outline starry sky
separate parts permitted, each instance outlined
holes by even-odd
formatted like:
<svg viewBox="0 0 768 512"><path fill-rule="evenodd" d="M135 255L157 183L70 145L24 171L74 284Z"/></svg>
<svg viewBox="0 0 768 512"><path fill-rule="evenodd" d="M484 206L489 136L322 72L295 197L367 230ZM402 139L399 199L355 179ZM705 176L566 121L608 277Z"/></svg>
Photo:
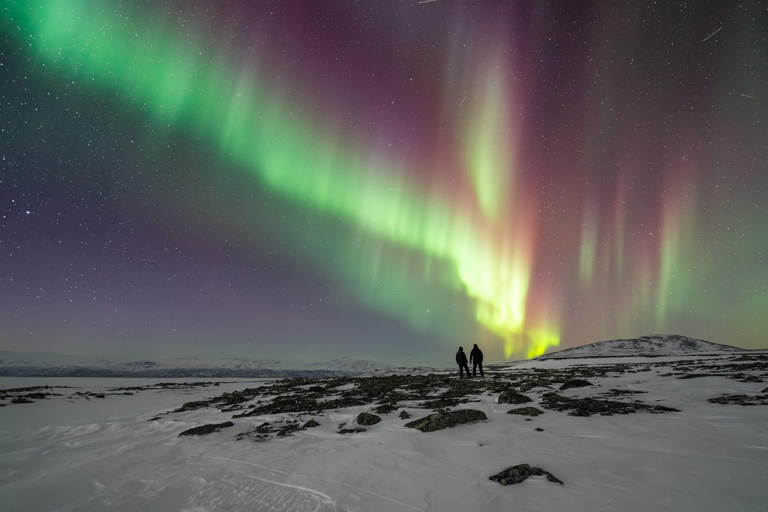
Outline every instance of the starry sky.
<svg viewBox="0 0 768 512"><path fill-rule="evenodd" d="M0 10L0 349L135 357L242 356L316 362L342 356L450 364L458 345L480 344L491 363L602 340L656 333L676 333L749 348L768 346L768 10L763 2L587 2L275 0L8 0Z"/></svg>

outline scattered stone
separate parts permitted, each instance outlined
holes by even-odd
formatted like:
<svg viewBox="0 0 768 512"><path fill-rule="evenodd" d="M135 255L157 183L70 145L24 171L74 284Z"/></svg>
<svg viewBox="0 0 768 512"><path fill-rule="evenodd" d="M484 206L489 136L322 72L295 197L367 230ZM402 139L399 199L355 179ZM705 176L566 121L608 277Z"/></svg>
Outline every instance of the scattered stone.
<svg viewBox="0 0 768 512"><path fill-rule="evenodd" d="M402 412L401 410L400 416L399 414L400 419L409 419L412 417L407 411L403 410Z"/></svg>
<svg viewBox="0 0 768 512"><path fill-rule="evenodd" d="M726 405L756 406L759 405L768 405L768 395L756 395L752 396L748 395L735 395L725 394L718 397L707 400L712 403ZM763 390L764 393L767 390Z"/></svg>
<svg viewBox="0 0 768 512"><path fill-rule="evenodd" d="M470 409L459 410L446 412L437 412L430 415L405 424L405 427L414 428L423 432L431 432L453 427L459 424L469 423L487 420L487 416L482 411Z"/></svg>
<svg viewBox="0 0 768 512"><path fill-rule="evenodd" d="M611 389L607 392L603 393L604 396L612 396L614 397L649 393L645 391L630 389Z"/></svg>
<svg viewBox="0 0 768 512"><path fill-rule="evenodd" d="M763 394L768 394L768 387L767 387L760 392Z"/></svg>
<svg viewBox="0 0 768 512"><path fill-rule="evenodd" d="M592 383L586 380L582 379L571 379L562 384L560 388L561 391L573 388L585 387L589 387L594 385Z"/></svg>
<svg viewBox="0 0 768 512"><path fill-rule="evenodd" d="M313 428L319 426L320 424L316 421L313 419L311 419L305 423L302 428L303 429Z"/></svg>
<svg viewBox="0 0 768 512"><path fill-rule="evenodd" d="M217 424L209 424L189 429L180 433L179 436L205 435L220 431L221 429L230 427L234 426L234 422L228 421L223 423Z"/></svg>
<svg viewBox="0 0 768 512"><path fill-rule="evenodd" d="M376 406L373 411L378 414L388 414L398 409L397 403L387 403Z"/></svg>
<svg viewBox="0 0 768 512"><path fill-rule="evenodd" d="M623 402L585 398L581 399L564 397L553 393L547 393L543 395L542 406L548 409L560 411L560 412L569 411L569 416L587 417L597 414L608 416L615 414L628 414L641 411L653 413L680 412L679 410L665 406L649 405L638 402L627 403Z"/></svg>
<svg viewBox="0 0 768 512"><path fill-rule="evenodd" d="M13 404L27 404L34 403L34 401L23 397L19 397L12 399L10 403Z"/></svg>
<svg viewBox="0 0 768 512"><path fill-rule="evenodd" d="M563 485L563 482L549 472L537 467L532 467L527 464L522 464L510 467L497 474L490 477L489 479L499 483L504 486L513 484L517 484L522 482L531 476L546 476L548 481Z"/></svg>
<svg viewBox="0 0 768 512"><path fill-rule="evenodd" d="M506 412L508 414L523 415L537 417L535 416L545 413L539 409L535 407L522 407L520 408L512 409Z"/></svg>
<svg viewBox="0 0 768 512"><path fill-rule="evenodd" d="M498 404L520 404L529 403L533 400L522 394L512 390L508 390L500 394L498 400Z"/></svg>
<svg viewBox="0 0 768 512"><path fill-rule="evenodd" d="M740 382L747 383L763 383L764 381L763 379L757 376L753 375L748 375L741 373L732 376L730 377L736 379Z"/></svg>
<svg viewBox="0 0 768 512"><path fill-rule="evenodd" d="M539 432L545 431L544 430L544 429L540 427L535 428L535 430Z"/></svg>
<svg viewBox="0 0 768 512"><path fill-rule="evenodd" d="M360 425L369 426L377 424L381 421L381 417L376 415L365 412L361 412L357 417L356 421Z"/></svg>

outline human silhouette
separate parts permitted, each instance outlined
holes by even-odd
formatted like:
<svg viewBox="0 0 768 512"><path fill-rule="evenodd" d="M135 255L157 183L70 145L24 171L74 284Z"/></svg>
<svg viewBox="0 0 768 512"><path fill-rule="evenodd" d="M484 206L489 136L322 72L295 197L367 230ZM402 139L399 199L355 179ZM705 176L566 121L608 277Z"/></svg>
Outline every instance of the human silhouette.
<svg viewBox="0 0 768 512"><path fill-rule="evenodd" d="M482 366L483 356L482 352L475 343L474 346L470 353L469 361L473 364L472 376L475 377L478 366L480 370L481 377L484 377L483 367Z"/></svg>
<svg viewBox="0 0 768 512"><path fill-rule="evenodd" d="M460 378L463 378L463 373L465 369L468 378L471 378L470 372L468 367L468 363L466 355L463 350L463 347L459 347L459 349L456 355L456 361L459 366L460 370Z"/></svg>

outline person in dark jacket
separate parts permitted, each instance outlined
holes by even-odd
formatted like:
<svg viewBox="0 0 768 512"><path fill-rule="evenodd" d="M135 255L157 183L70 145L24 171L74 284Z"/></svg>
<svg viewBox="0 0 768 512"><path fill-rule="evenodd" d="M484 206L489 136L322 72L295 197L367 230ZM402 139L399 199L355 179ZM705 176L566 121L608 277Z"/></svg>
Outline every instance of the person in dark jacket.
<svg viewBox="0 0 768 512"><path fill-rule="evenodd" d="M475 377L478 366L479 366L481 377L484 377L484 373L482 367L483 355L482 351L478 347L476 343L471 351L469 360L473 365L472 376Z"/></svg>
<svg viewBox="0 0 768 512"><path fill-rule="evenodd" d="M462 378L464 370L466 370L467 377L470 378L471 376L469 371L467 358L465 352L463 351L463 347L459 347L459 349L456 355L456 361L459 366L460 370L460 378Z"/></svg>

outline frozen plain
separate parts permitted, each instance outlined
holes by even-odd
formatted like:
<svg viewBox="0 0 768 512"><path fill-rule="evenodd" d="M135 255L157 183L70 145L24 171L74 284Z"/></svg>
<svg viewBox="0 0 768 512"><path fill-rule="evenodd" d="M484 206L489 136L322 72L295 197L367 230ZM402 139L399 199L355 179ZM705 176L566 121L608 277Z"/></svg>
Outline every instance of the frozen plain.
<svg viewBox="0 0 768 512"><path fill-rule="evenodd" d="M232 414L209 408L158 416L187 402L259 385L265 381L243 381L187 390L151 390L100 399L71 399L71 392L150 384L158 380L0 378L0 389L38 385L82 387L55 391L65 395L0 408L0 505L10 511L338 511L560 511L736 510L768 512L768 406L715 405L707 400L725 394L760 395L767 383L743 382L721 376L679 379L669 374L681 357L670 358L592 359L528 362L491 371L511 376L533 368L549 370L576 365L599 366L631 362L652 364L651 370L589 378L595 386L559 392L566 397L586 397L610 389L641 390L643 403L675 407L679 413L575 417L551 409L531 420L505 412L518 406L496 403L497 395L484 393L457 407L483 410L489 421L428 433L406 428L396 413L382 415L383 421L358 434L337 434L339 423L353 424L357 414L371 407L359 406L300 417L304 421L314 417L321 426L263 442L234 439L237 434L259 424L284 418L284 413L232 419L236 426L200 437L177 437L181 431L200 425L230 420ZM565 483L561 486L536 477L506 488L487 479L504 468L521 463L542 467ZM404 405L400 407L416 418L432 411ZM527 394L538 408L542 393L532 389ZM727 356L704 358L710 364L727 361Z"/></svg>

